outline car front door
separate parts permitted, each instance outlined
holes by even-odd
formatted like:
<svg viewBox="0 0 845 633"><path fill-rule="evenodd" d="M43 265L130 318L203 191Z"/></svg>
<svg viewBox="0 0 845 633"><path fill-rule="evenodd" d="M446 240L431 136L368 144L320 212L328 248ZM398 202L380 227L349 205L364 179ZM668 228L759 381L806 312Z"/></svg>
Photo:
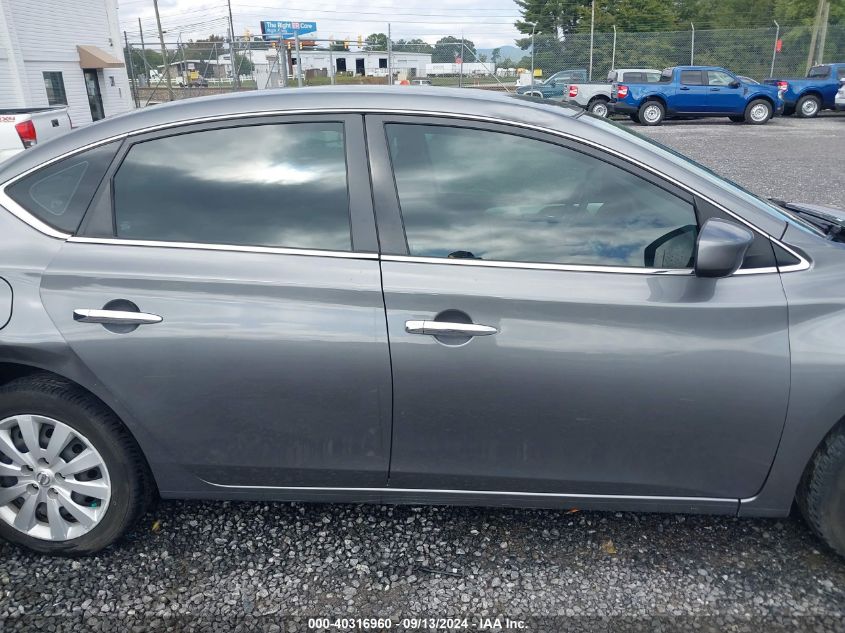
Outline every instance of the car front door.
<svg viewBox="0 0 845 633"><path fill-rule="evenodd" d="M702 72L698 70L681 70L679 80L675 94L670 97L668 102L669 110L673 112L696 114L708 112L708 98L709 90Z"/></svg>
<svg viewBox="0 0 845 633"><path fill-rule="evenodd" d="M708 92L709 108L714 112L740 115L744 113L745 107L745 95L747 88L734 77L722 71L709 70L705 72L708 82L709 94Z"/></svg>
<svg viewBox="0 0 845 633"><path fill-rule="evenodd" d="M180 485L269 486L381 486L386 482L390 431L390 372L375 230L366 164L361 116L291 116L198 124L128 138L85 219L80 235L68 241L43 277L42 298L52 318L76 355L157 445L147 456L157 462L157 472L187 472L197 479L179 478Z"/></svg>
<svg viewBox="0 0 845 633"><path fill-rule="evenodd" d="M366 122L382 251L382 273L393 371L394 415L390 486L409 488L587 495L653 496L734 499L755 494L764 481L775 452L786 412L789 372L786 305L777 270L769 267L713 281L692 275L694 245L699 224L715 208L681 190L621 160L558 137L492 124L445 119L369 116ZM760 235L752 248L770 259L748 265L772 265L772 244Z"/></svg>

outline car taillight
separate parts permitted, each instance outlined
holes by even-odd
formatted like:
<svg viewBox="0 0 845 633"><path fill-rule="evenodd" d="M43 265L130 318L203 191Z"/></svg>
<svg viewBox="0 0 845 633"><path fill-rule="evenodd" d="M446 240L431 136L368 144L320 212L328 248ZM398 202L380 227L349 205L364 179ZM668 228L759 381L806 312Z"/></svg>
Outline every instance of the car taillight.
<svg viewBox="0 0 845 633"><path fill-rule="evenodd" d="M779 92L785 92L788 88L789 87L788 82L784 81L778 81L777 83L777 87Z"/></svg>
<svg viewBox="0 0 845 633"><path fill-rule="evenodd" d="M26 120L16 124L15 128L25 148L31 147L37 143L37 137L35 127L31 120Z"/></svg>
<svg viewBox="0 0 845 633"><path fill-rule="evenodd" d="M577 85L570 85L569 88L569 98L573 98L577 96L579 90Z"/></svg>
<svg viewBox="0 0 845 633"><path fill-rule="evenodd" d="M618 99L622 99L626 97L628 93L628 87L624 85L619 85L617 88L617 97Z"/></svg>

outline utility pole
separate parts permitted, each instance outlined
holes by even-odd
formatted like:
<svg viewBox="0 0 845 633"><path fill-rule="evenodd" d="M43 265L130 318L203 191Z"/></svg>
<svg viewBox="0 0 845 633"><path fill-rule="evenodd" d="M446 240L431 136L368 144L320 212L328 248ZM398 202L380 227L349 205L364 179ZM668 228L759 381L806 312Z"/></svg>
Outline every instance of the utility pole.
<svg viewBox="0 0 845 633"><path fill-rule="evenodd" d="M335 71L333 55L333 47L334 41L330 39L329 48L329 69L331 85L335 85L336 82L335 77Z"/></svg>
<svg viewBox="0 0 845 633"><path fill-rule="evenodd" d="M593 65L594 32L595 20L595 0L592 0L591 11L590 45L589 62L589 74L588 78L591 82L592 79Z"/></svg>
<svg viewBox="0 0 845 633"><path fill-rule="evenodd" d="M169 100L172 101L174 97L171 79L170 69L166 49L165 47L158 6L158 0L153 0L161 49L162 57L167 85Z"/></svg>
<svg viewBox="0 0 845 633"><path fill-rule="evenodd" d="M239 68L236 68L235 40L234 33L233 21L231 4L231 0L227 0L229 17L230 43L230 58L233 75L233 88L235 89L239 88Z"/></svg>
<svg viewBox="0 0 845 633"><path fill-rule="evenodd" d="M144 75L148 85L149 83L149 65L146 58L144 37L142 25L140 17L138 19L140 37L142 52L142 59L144 63Z"/></svg>
<svg viewBox="0 0 845 633"><path fill-rule="evenodd" d="M391 29L391 25L392 24L388 23L387 44L387 53L388 55L387 62L388 80L387 85L393 85L392 64L392 48Z"/></svg>
<svg viewBox="0 0 845 633"><path fill-rule="evenodd" d="M535 59L535 52L534 39L536 27L536 23L532 23L531 42L531 68L530 85L533 89L534 83Z"/></svg>
<svg viewBox="0 0 845 633"><path fill-rule="evenodd" d="M805 73L808 73L815 60L816 48L817 40L824 8L825 0L819 0L816 13L807 60Z"/></svg>
<svg viewBox="0 0 845 633"><path fill-rule="evenodd" d="M295 38L296 59L297 71L297 81L300 88L304 86L302 71L302 60L300 52L300 43L298 29L294 32Z"/></svg>
<svg viewBox="0 0 845 633"><path fill-rule="evenodd" d="M612 59L611 70L615 70L615 57L616 53L617 35L617 28L615 24L613 26L613 36L612 55Z"/></svg>
<svg viewBox="0 0 845 633"><path fill-rule="evenodd" d="M462 31L461 43L460 56L459 80L459 87L462 87L463 75L463 67L464 45L464 36Z"/></svg>
<svg viewBox="0 0 845 633"><path fill-rule="evenodd" d="M821 32L819 38L819 50L817 58L817 63L824 63L824 58L829 17L830 5L830 1L827 0L824 7L821 26Z"/></svg>
<svg viewBox="0 0 845 633"><path fill-rule="evenodd" d="M132 93L136 108L140 107L137 82L134 70L134 63L132 51L129 46L127 33L124 29L124 35L126 50L126 56L129 67L132 84Z"/></svg>

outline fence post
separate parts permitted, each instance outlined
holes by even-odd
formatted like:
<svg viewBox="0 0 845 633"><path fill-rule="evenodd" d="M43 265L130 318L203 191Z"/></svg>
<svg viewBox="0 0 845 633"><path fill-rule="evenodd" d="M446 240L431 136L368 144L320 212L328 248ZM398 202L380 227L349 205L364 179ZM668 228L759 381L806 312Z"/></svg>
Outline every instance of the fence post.
<svg viewBox="0 0 845 633"><path fill-rule="evenodd" d="M126 56L128 61L130 73L132 93L136 108L140 107L137 82L134 70L134 62L132 52L133 52L129 45L127 33L124 29L124 35L126 50Z"/></svg>
<svg viewBox="0 0 845 633"><path fill-rule="evenodd" d="M333 40L330 40L329 45L329 67L330 79L331 85L335 85L335 71L333 57L333 49L332 51L333 44Z"/></svg>
<svg viewBox="0 0 845 633"><path fill-rule="evenodd" d="M591 82L592 79L593 65L594 32L595 14L595 0L593 0L591 7L591 17L590 40L589 67L589 73L588 78Z"/></svg>
<svg viewBox="0 0 845 633"><path fill-rule="evenodd" d="M459 74L459 88L462 87L463 75L463 67L464 45L464 37L462 32L461 43L460 55Z"/></svg>
<svg viewBox="0 0 845 633"><path fill-rule="evenodd" d="M779 33L780 27L778 22L773 20L773 21L776 26L776 31L774 44L770 71L770 78L774 77L774 69L777 51L777 47L779 39Z"/></svg>
<svg viewBox="0 0 845 633"><path fill-rule="evenodd" d="M388 23L387 36L387 70L388 78L387 85L393 85L392 70L392 46L391 29L391 25L392 24Z"/></svg>
<svg viewBox="0 0 845 633"><path fill-rule="evenodd" d="M144 37L142 25L140 17L138 19L140 39L141 39L141 54L144 66L144 74L146 81L145 83L149 84L149 65L146 58L145 49Z"/></svg>
<svg viewBox="0 0 845 633"><path fill-rule="evenodd" d="M615 70L615 59L617 40L617 28L615 24L613 26L613 40L612 57L611 70Z"/></svg>
<svg viewBox="0 0 845 633"><path fill-rule="evenodd" d="M691 22L691 48L690 65L693 66L694 64L695 40L695 30L694 23Z"/></svg>

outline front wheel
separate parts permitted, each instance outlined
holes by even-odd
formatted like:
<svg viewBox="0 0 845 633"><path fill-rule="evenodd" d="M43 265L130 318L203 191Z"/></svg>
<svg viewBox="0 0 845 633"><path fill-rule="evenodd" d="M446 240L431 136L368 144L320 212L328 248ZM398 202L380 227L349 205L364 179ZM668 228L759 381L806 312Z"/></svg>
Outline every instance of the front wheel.
<svg viewBox="0 0 845 633"><path fill-rule="evenodd" d="M749 103L745 111L744 120L748 123L756 125L766 124L771 118L773 114L773 110L772 106L768 101L762 100L755 100Z"/></svg>
<svg viewBox="0 0 845 633"><path fill-rule="evenodd" d="M811 95L801 97L796 105L796 112L800 118L813 118L818 115L821 108L820 100L816 97Z"/></svg>
<svg viewBox="0 0 845 633"><path fill-rule="evenodd" d="M609 115L609 111L608 102L603 99L596 99L589 103L587 108L588 112L600 117L606 117Z"/></svg>
<svg viewBox="0 0 845 633"><path fill-rule="evenodd" d="M661 103L657 101L648 101L641 106L638 112L639 123L648 126L656 126L661 124L665 117L665 109Z"/></svg>
<svg viewBox="0 0 845 633"><path fill-rule="evenodd" d="M69 555L92 554L108 546L120 537L144 512L152 496L151 477L137 445L118 419L104 404L77 386L48 374L37 374L15 380L0 388L0 537L38 552Z"/></svg>
<svg viewBox="0 0 845 633"><path fill-rule="evenodd" d="M828 436L817 450L804 473L798 493L797 501L805 519L812 529L823 541L840 555L845 556L845 426L841 426Z"/></svg>

